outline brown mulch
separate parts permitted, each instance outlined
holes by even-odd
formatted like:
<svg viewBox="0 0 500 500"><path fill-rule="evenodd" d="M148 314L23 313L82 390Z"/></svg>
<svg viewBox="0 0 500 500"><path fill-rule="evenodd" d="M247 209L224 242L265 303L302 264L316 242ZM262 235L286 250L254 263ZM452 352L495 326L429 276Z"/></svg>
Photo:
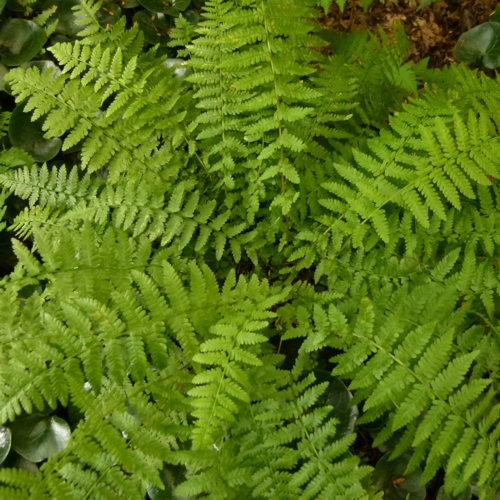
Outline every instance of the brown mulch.
<svg viewBox="0 0 500 500"><path fill-rule="evenodd" d="M500 4L497 0L481 0L449 1L439 0L423 10L417 10L420 0L386 0L384 5L376 0L365 13L358 1L354 0L346 5L343 14L335 3L330 7L329 13L320 19L320 23L326 28L344 32L356 30L368 29L377 34L378 23L385 31L390 33L393 22L398 21L403 25L411 44L408 60L417 61L429 56L429 67L442 67L450 63L456 63L453 53L453 49L458 39L462 33L477 25L488 21L489 17Z"/></svg>

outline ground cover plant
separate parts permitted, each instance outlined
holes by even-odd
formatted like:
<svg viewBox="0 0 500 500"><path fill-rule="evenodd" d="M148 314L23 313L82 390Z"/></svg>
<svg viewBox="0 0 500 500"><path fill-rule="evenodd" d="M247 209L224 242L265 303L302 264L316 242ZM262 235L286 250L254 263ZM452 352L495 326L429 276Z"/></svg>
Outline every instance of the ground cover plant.
<svg viewBox="0 0 500 500"><path fill-rule="evenodd" d="M17 265L0 283L0 499L33 499L352 499L495 498L500 489L499 312L499 234L500 90L496 79L462 65L439 70L403 62L409 45L401 27L391 35L325 33L314 20L321 14L315 2L299 0L213 0L206 2L201 22L196 26L179 15L168 46L179 56L176 63L157 45L144 50L144 33L136 23L128 29L125 17L104 27L96 18L103 5L84 0L78 10L79 39L50 47L56 65L13 68L4 79L20 107L62 151L73 151L71 164L43 159L15 144L0 154L1 201L7 214L9 196L25 206L10 226ZM2 115L4 136L17 112Z"/></svg>

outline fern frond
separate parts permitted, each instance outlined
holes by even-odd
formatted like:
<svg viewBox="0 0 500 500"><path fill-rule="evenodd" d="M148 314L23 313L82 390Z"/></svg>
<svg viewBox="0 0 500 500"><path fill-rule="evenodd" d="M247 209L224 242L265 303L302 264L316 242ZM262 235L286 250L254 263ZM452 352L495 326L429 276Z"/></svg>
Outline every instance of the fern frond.
<svg viewBox="0 0 500 500"><path fill-rule="evenodd" d="M464 453L466 457L471 450L472 440L465 449L466 444L462 436L464 432L485 445L477 451L474 461L484 460L489 447L495 447L495 436L485 434L485 426L488 417L482 418L484 403L488 404L493 416L497 410L494 402L488 403L490 397L486 391L492 381L484 378L468 380L465 377L480 352L474 351L457 355L454 343L457 334L451 329L437 337L435 333L435 324L426 324L403 335L403 331L383 326L376 331L366 332L353 331L353 343L347 352L335 358L338 364L332 373L353 379L351 388L356 390L356 401L365 400L364 413L359 422L369 422L385 414L388 422L378 435L375 444L384 442L396 433L400 440L392 454L393 459L409 448L413 448L413 457L408 468L414 467L424 460L426 465L422 478L423 484L432 479L440 467L444 468L448 477L459 470L464 481L468 480L476 470L470 461L460 460L458 453ZM482 483L498 481L490 474ZM361 363L365 366L362 370L354 369Z"/></svg>
<svg viewBox="0 0 500 500"><path fill-rule="evenodd" d="M461 195L475 199L478 186L490 186L489 178L499 176L494 163L497 137L491 134L492 129L484 115L478 120L470 112L466 126L460 116L455 115L452 124L453 129L439 116L423 125L420 117L407 113L402 113L391 121L400 137L395 141L394 137L384 136L368 143L373 155L353 151L358 167L345 164L334 164L335 168L342 180L324 183L323 187L335 195L334 199L320 201L324 206L345 218L353 214L360 222L369 221L380 238L387 243L390 239L386 212L393 203L409 211L416 221L429 228L429 210L433 211L440 219L447 219L445 205L449 203L458 209L461 208Z"/></svg>
<svg viewBox="0 0 500 500"><path fill-rule="evenodd" d="M127 59L132 58L141 52L144 41L143 34L135 24L131 29L126 29L126 22L125 17L122 17L108 29L101 26L96 18L96 14L103 7L103 2L98 0L84 0L73 7L75 18L75 24L82 27L78 34L81 39L81 43L87 45L102 45L112 48L120 48L124 53Z"/></svg>
<svg viewBox="0 0 500 500"><path fill-rule="evenodd" d="M139 71L135 56L125 65L118 64L123 56L122 49L113 49L100 45L91 46L78 43L73 44L59 44L52 49L56 57L64 67L61 75L52 79L52 72L47 70L41 74L36 68L9 72L9 79L18 100L27 100L26 111L34 110L34 118L47 115L44 125L47 137L67 133L62 149L67 149L78 144L81 148L82 167L92 172L106 166L111 174L110 180L115 182L123 172L136 179L149 170L156 173L176 156L169 141L162 140L173 136L183 118L183 112L176 111L185 97L181 99L178 80L171 81L172 70L161 64L152 65L154 53L142 57ZM140 143L144 144L140 149L135 146ZM114 100L110 105L108 99Z"/></svg>

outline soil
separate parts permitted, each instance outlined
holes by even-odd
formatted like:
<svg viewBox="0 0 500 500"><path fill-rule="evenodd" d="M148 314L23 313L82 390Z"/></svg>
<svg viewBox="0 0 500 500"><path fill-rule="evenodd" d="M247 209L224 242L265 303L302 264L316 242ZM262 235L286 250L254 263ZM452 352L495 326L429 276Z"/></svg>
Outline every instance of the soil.
<svg viewBox="0 0 500 500"><path fill-rule="evenodd" d="M344 32L367 29L377 34L377 25L381 26L386 32L390 32L394 22L400 22L404 27L411 44L407 60L416 62L429 56L429 67L442 67L451 63L456 64L453 52L454 46L462 33L477 25L488 21L490 16L498 6L500 12L500 2L489 0L466 0L462 2L438 0L426 8L419 9L419 0L386 0L385 3L375 0L365 13L358 0L354 0L345 6L343 13L334 2L327 15L322 16L320 23L326 28Z"/></svg>

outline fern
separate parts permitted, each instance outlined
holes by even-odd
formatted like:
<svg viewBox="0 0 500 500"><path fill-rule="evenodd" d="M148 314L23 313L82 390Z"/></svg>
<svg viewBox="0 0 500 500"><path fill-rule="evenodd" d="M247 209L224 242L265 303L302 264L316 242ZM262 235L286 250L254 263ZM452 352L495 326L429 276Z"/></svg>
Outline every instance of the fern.
<svg viewBox="0 0 500 500"><path fill-rule="evenodd" d="M17 264L0 282L0 424L10 427L30 413L68 413L72 426L68 446L48 458L33 475L5 463L0 470L0 492L6 498L144 499L163 489L166 496L221 499L380 499L384 495L369 457L360 458L357 436L372 433L374 444L388 450L392 462L411 455L405 477L413 470L423 484L442 482L447 495L458 495L474 484L480 500L492 500L499 489L499 275L498 198L499 83L462 66L441 71L403 63L408 43L400 26L391 36L325 34L315 23L317 2L290 0L209 0L196 28L179 16L169 49L155 47L145 52L139 27L126 28L125 17L106 30L94 19L101 3L85 0L74 9L82 30L78 41L50 47L62 73L16 68L6 77L16 98L35 119L42 118L46 137L61 136L66 159L42 166L14 147L0 152L1 226L17 233L12 245ZM344 433L330 395L335 376L348 380L360 418ZM189 76L179 77L165 53L176 47ZM8 133L9 113L0 116L0 136ZM330 41L336 52L327 58L320 50Z"/></svg>
<svg viewBox="0 0 500 500"><path fill-rule="evenodd" d="M434 323L427 323L409 332L399 331L390 322L374 333L373 324L367 323L360 330L351 332L353 339L348 352L338 357L334 374L353 378L351 389L357 389L355 400L365 399L364 415L358 422L369 422L386 414L387 423L377 436L374 445L384 442L397 432L399 441L392 454L392 459L398 456L411 446L414 450L408 469L412 469L424 459L426 464L422 477L422 482L427 482L434 477L439 467L444 466L446 472L445 487L456 494L463 490L474 473L478 471L485 461L485 467L479 479L481 486L489 483L496 485L498 480L489 464L495 462L495 455L487 451L496 448L495 436L485 434L496 422L498 409L492 398L494 392L486 391L492 380L485 378L475 378L466 382L465 377L480 351L473 351L455 356L455 334L453 328L436 337ZM365 315L370 322L370 305L362 305L366 310ZM360 363L364 364L363 370L356 370ZM475 442L475 452L470 455Z"/></svg>
<svg viewBox="0 0 500 500"><path fill-rule="evenodd" d="M348 165L336 164L335 168L340 176L351 184L355 184L360 195L352 191L345 183L325 182L324 187L349 205L349 210L356 213L363 220L370 220L380 238L388 243L390 237L386 213L383 207L389 203L394 203L409 211L416 221L429 228L429 210L442 219L447 219L443 200L447 201L457 209L461 208L459 193L470 198L475 198L473 186L490 184L489 178L498 176L495 165L495 136L490 136L491 127L486 117L480 121L470 113L466 124L457 114L453 119L453 130L440 116L434 119L432 125L421 126L411 114L401 115L391 122L401 137L395 145L391 136L389 144L379 141L370 144L375 157L353 152L359 168L355 169ZM427 159L422 158L421 151L426 151ZM420 133L414 133L418 126Z"/></svg>
<svg viewBox="0 0 500 500"><path fill-rule="evenodd" d="M137 59L133 56L127 64L123 64L124 50L97 45L67 44L55 45L53 51L60 64L66 65L62 74L54 78L50 69L41 74L37 68L32 68L25 72L13 71L9 74L10 81L19 101L27 99L26 112L36 109L33 119L47 114L44 127L49 137L67 133L63 145L63 151L77 145L81 146L82 167L94 172L106 165L114 182L125 171L134 179L140 178L143 167L155 174L175 154L169 144L162 144L163 135L174 134L173 130L167 132L170 126L176 127L183 114L177 117L174 109L180 98L178 89L167 82L173 71L162 65L155 66L152 73L147 62L140 76L137 72ZM152 127L146 125L154 122L157 117L162 117ZM113 101L102 110L103 104L109 100ZM144 111L148 103L153 105ZM145 145L140 148L135 147L141 143ZM61 110L65 118L61 121Z"/></svg>

